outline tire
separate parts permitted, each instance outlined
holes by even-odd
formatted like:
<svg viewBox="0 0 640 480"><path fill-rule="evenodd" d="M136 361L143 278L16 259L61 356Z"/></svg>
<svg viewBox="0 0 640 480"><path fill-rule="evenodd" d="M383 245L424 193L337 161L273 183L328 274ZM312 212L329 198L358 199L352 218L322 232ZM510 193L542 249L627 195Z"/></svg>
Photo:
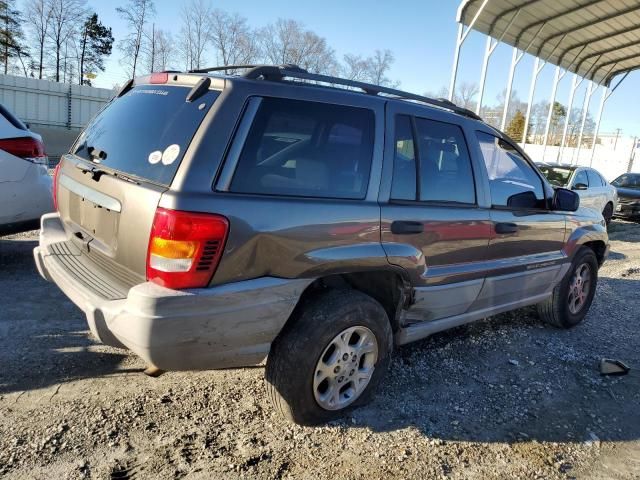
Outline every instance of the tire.
<svg viewBox="0 0 640 480"><path fill-rule="evenodd" d="M605 206L602 213L604 219L607 226L609 225L612 219L613 215L613 204L610 202L605 205Z"/></svg>
<svg viewBox="0 0 640 480"><path fill-rule="evenodd" d="M537 305L538 313L542 320L549 324L559 328L571 328L579 324L585 317L590 307L596 290L598 274L598 262L594 251L588 247L583 246L576 254L566 275L554 289L551 297ZM578 288L585 283L585 279L589 280L588 291L583 290L581 295L576 295L574 287ZM577 277L581 277L581 281L575 284ZM578 297L583 297L582 301L578 301ZM587 270L585 275L585 265ZM569 293L573 293L572 298Z"/></svg>
<svg viewBox="0 0 640 480"><path fill-rule="evenodd" d="M383 307L376 300L356 290L331 290L313 298L305 304L295 317L291 319L273 343L267 362L265 374L269 396L274 406L286 419L302 425L320 424L340 417L351 408L368 403L388 368L393 346L393 335L388 317ZM374 340L377 350L376 354L367 350L373 350ZM368 375L368 384L363 378ZM347 341L339 346L340 340ZM353 346L348 341L357 342Z"/></svg>

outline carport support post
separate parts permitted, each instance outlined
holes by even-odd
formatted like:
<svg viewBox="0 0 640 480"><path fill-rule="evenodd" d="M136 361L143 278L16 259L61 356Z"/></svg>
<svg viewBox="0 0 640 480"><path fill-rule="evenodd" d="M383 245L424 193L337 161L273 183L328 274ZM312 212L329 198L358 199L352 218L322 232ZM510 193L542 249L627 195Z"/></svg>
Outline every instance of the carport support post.
<svg viewBox="0 0 640 480"><path fill-rule="evenodd" d="M598 135L602 116L603 111L606 101L627 77L630 73L628 70L624 75L613 88L605 87L602 98L596 123L590 157L590 167L593 163L593 159Z"/></svg>
<svg viewBox="0 0 640 480"><path fill-rule="evenodd" d="M546 25L546 21L538 30L529 43L522 51L518 52L518 47L514 46L513 54L508 83L505 98L505 102L501 126L501 130L505 130L508 111L516 66L522 59L533 43Z"/></svg>
<svg viewBox="0 0 640 480"><path fill-rule="evenodd" d="M557 93L557 90L559 82L564 76L566 72L561 72L561 67L557 65L555 73L549 107L543 142L543 149L541 161L544 161L550 128L553 113L553 109Z"/></svg>
<svg viewBox="0 0 640 480"><path fill-rule="evenodd" d="M509 77L505 94L503 113L502 117L501 126L500 130L504 131L506 124L508 111L512 89L515 71L517 65L522 57L519 53L517 48L513 47L512 59L510 68Z"/></svg>
<svg viewBox="0 0 640 480"><path fill-rule="evenodd" d="M480 82L479 93L478 100L476 108L476 114L480 115L482 106L482 102L485 88L488 64L490 57L498 44L498 41L494 41L491 36L487 36L487 40L485 49L485 53L482 68Z"/></svg>
<svg viewBox="0 0 640 480"><path fill-rule="evenodd" d="M462 45L487 4L489 0L484 0L483 2L465 31L463 23L464 19L460 19L457 35L456 46L454 52L454 57L451 76L448 98L451 102L453 100L458 69L460 52Z"/></svg>
<svg viewBox="0 0 640 480"><path fill-rule="evenodd" d="M582 112L582 117L580 129L578 138L577 142L577 146L575 150L573 150L577 152L576 163L577 165L579 162L579 158L581 147L583 135L591 99L592 95L594 91L592 82L590 82L586 92ZM571 162L573 164L573 156Z"/></svg>
<svg viewBox="0 0 640 480"><path fill-rule="evenodd" d="M560 149L558 150L557 161L560 161L562 158L565 146L571 114L575 94L578 88L581 84L584 79L585 78L581 78L578 82L578 75L574 74L573 76L566 116L563 130L563 134Z"/></svg>
<svg viewBox="0 0 640 480"><path fill-rule="evenodd" d="M594 135L591 149L590 160L590 166L592 166L595 149L599 132L600 124L605 103L608 98L610 94L609 88L605 86L603 89L602 96L599 108L596 124L594 131ZM578 157L577 163L579 161ZM579 150L578 155L579 157Z"/></svg>
<svg viewBox="0 0 640 480"><path fill-rule="evenodd" d="M463 25L462 23L458 25L458 30L455 50L450 83L448 95L448 99L453 102L454 92L459 62L460 49L464 40L463 31Z"/></svg>
<svg viewBox="0 0 640 480"><path fill-rule="evenodd" d="M532 78L530 88L524 127L522 143L523 150L526 144L533 101L536 86L539 75L542 70L546 64L546 61L541 63L540 58L536 56L534 64Z"/></svg>
<svg viewBox="0 0 640 480"><path fill-rule="evenodd" d="M480 81L479 94L476 110L476 114L480 115L482 107L482 102L484 93L489 60L498 45L503 39L506 34L509 30L521 11L519 8L511 19L509 23L497 40L495 40L489 35L487 36L487 40Z"/></svg>

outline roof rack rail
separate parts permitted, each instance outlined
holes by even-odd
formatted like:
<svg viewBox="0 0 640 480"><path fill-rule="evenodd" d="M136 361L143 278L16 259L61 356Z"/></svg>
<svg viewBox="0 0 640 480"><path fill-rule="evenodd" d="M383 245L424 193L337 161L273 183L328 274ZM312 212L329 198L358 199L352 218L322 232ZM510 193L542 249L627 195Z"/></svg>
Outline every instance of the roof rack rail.
<svg viewBox="0 0 640 480"><path fill-rule="evenodd" d="M258 66L257 65L249 64L241 64L239 65L235 65L219 66L188 70L187 73L207 73L219 71L233 70L244 69L252 69Z"/></svg>
<svg viewBox="0 0 640 480"><path fill-rule="evenodd" d="M291 78L321 82L331 85L340 85L359 89L370 95L378 95L383 94L400 99L416 101L457 113L478 120L482 120L482 118L470 110L458 106L449 100L441 99L435 99L399 90L363 82L320 74L311 73L295 65L286 64L288 65L272 65L243 66L249 70L242 76L249 79L257 79L262 78L266 80L280 81L287 77ZM213 69L204 69L210 71L229 69L233 67L216 67Z"/></svg>

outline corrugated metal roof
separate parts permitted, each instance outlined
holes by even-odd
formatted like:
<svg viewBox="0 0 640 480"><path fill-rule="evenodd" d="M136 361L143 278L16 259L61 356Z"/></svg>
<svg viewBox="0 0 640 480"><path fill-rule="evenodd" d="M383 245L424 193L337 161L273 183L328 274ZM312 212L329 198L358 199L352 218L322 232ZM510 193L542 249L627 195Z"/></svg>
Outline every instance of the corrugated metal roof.
<svg viewBox="0 0 640 480"><path fill-rule="evenodd" d="M501 40L505 43L525 50L530 54L539 57L597 83L608 85L614 76L640 68L640 0L489 0L473 26L473 29L498 39L513 19L511 26ZM483 0L463 0L458 10L458 22L469 25L481 6Z"/></svg>

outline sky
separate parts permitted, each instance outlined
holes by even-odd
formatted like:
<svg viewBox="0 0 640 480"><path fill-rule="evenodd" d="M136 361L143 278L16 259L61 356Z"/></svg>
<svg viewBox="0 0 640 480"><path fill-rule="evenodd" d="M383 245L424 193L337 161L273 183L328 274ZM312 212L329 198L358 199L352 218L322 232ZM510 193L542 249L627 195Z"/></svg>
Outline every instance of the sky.
<svg viewBox="0 0 640 480"><path fill-rule="evenodd" d="M281 18L291 18L302 22L309 29L324 37L340 59L346 52L368 56L378 49L390 49L396 58L388 77L399 82L401 89L415 93L436 92L449 84L457 28L456 17L458 0L398 0L391 2L373 2L361 0L324 0L319 2L283 0L212 0L214 7L245 16L252 27L259 27ZM623 136L640 136L640 70L630 74L607 102L602 121L601 132L612 132L619 127ZM458 82L479 82L486 37L478 32L471 32L464 45L461 54ZM496 97L506 86L511 58L512 47L500 45L492 56L488 72L484 103L496 103ZM101 21L112 28L116 42L127 34L126 27L114 9L126 0L89 0L89 4L98 14ZM184 2L180 0L155 0L157 13L154 20L157 27L171 31L177 36L180 26L180 11ZM98 75L95 85L110 88L125 81L127 76L119 62L122 53L115 47L114 52L106 63L106 70ZM527 100L534 59L527 55L518 65L513 88L521 100ZM534 102L549 100L555 66L547 65L539 77ZM561 82L556 100L567 105L572 76L568 73ZM587 84L586 80L575 94L574 107L582 106ZM592 96L590 111L595 118L600 104L601 89Z"/></svg>

